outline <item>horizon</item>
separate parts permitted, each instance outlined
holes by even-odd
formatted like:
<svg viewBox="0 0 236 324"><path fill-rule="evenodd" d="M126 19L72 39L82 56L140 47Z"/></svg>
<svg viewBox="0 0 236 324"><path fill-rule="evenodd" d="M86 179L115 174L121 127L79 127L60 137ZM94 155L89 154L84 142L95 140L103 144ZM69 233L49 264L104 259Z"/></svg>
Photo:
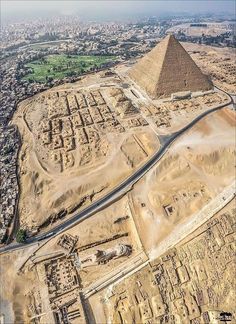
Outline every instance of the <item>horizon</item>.
<svg viewBox="0 0 236 324"><path fill-rule="evenodd" d="M1 1L1 19L4 21L15 19L17 20L26 18L33 19L37 17L42 18L48 18L52 16L77 16L82 20L96 20L100 21L115 20L124 20L138 18L144 18L150 16L154 16L159 17L171 15L181 15L192 16L202 14L228 15L232 16L235 11L235 2L231 0L221 1L214 0L208 1L203 0L187 1L138 1L134 0L126 1L66 1L62 0L57 2L53 1L5 1Z"/></svg>

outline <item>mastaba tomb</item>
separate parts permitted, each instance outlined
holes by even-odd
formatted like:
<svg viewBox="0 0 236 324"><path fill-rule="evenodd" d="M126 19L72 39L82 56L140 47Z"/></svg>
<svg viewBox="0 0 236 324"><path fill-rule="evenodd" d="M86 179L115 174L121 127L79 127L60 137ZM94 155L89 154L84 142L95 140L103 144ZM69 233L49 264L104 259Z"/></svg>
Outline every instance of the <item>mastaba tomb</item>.
<svg viewBox="0 0 236 324"><path fill-rule="evenodd" d="M207 91L213 88L211 81L202 72L182 46L175 38L173 35L168 35L154 48L136 63L129 71L129 77L149 95L153 99L169 97L173 93L189 91L193 92L198 91Z"/></svg>

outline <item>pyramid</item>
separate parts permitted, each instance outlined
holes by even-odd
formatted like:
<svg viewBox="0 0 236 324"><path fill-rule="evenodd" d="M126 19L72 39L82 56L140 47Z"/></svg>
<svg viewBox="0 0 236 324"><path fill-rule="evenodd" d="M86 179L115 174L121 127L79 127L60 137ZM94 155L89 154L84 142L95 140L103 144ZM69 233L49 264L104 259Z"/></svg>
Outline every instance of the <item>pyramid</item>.
<svg viewBox="0 0 236 324"><path fill-rule="evenodd" d="M173 93L185 91L204 91L212 89L213 85L201 71L179 42L177 41L173 35L167 35L160 43L141 59L130 69L129 74L130 78L134 80L139 86L147 92L150 97L154 99L159 98L168 97Z"/></svg>

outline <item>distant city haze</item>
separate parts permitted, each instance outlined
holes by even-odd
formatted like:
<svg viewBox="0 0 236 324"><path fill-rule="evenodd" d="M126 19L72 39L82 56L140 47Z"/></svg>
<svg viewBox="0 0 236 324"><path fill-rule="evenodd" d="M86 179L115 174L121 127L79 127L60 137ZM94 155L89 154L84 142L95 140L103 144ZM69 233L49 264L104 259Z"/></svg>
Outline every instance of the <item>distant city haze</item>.
<svg viewBox="0 0 236 324"><path fill-rule="evenodd" d="M125 20L129 19L142 18L146 16L164 16L170 14L187 14L192 15L200 13L213 14L227 14L232 18L235 12L235 1L231 0L219 1L203 1L205 0L191 1L186 0L178 1L30 1L11 1L1 1L1 17L2 21L16 19L40 17L48 17L52 15L77 15L83 20Z"/></svg>

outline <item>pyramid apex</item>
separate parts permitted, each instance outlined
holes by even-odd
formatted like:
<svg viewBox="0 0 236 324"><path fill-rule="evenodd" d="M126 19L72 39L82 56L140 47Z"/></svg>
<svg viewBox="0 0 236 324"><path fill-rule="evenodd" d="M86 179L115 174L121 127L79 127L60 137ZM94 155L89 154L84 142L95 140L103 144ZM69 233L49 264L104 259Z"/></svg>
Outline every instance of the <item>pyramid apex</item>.
<svg viewBox="0 0 236 324"><path fill-rule="evenodd" d="M175 38L174 34L169 34L161 41L165 42L163 41L167 41L168 44L170 41L174 41L173 40L178 42L179 44L179 41Z"/></svg>
<svg viewBox="0 0 236 324"><path fill-rule="evenodd" d="M167 35L166 38L170 38L168 39L173 38L175 39L175 38L174 34L171 33Z"/></svg>

